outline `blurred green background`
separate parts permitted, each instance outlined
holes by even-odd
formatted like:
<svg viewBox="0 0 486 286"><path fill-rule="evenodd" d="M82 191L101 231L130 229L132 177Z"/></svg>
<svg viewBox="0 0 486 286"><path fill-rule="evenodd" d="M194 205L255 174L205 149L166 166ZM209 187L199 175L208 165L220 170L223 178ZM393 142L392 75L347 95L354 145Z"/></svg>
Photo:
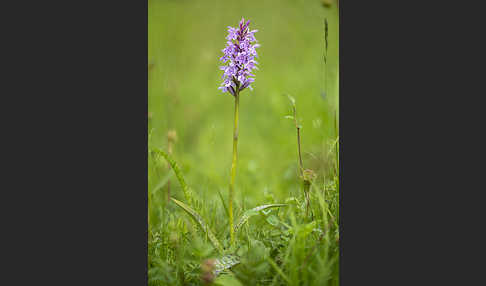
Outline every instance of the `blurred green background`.
<svg viewBox="0 0 486 286"><path fill-rule="evenodd" d="M187 0L173 1L150 0L148 12L148 57L149 69L148 82L149 144L168 150L167 132L172 129L176 131L178 139L173 148L173 157L179 163L189 185L203 197L215 197L219 189L226 196L229 183L232 149L234 98L217 89L221 82L220 59L226 40L227 26L236 26L242 17L251 20L250 28L259 30L255 35L261 47L257 49L259 65L252 91L248 89L242 92L240 102L239 160L237 170L235 199L252 205L265 202L265 195L273 195L277 200L299 194L296 133L294 122L283 117L291 113L291 105L285 94L293 96L296 100L298 116L302 125L302 146L304 166L317 172L321 181L326 171L328 142L336 138L335 115L339 109L338 73L338 8L335 1L327 8L321 0L243 1L203 0ZM149 189L153 188L167 173L149 175ZM326 18L328 22L328 40L327 65L323 62L326 54L324 24ZM174 177L171 187L172 193L177 199L181 197L180 189Z"/></svg>

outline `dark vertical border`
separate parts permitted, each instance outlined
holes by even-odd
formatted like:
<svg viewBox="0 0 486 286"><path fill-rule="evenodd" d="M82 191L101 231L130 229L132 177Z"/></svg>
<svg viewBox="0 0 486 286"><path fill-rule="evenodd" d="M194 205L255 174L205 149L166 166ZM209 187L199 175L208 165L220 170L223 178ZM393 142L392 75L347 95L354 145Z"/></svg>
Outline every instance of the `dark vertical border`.
<svg viewBox="0 0 486 286"><path fill-rule="evenodd" d="M13 209L1 216L9 221L7 228L2 228L2 237L12 240L2 243L7 249L1 253L8 263L1 280L12 279L1 285L30 284L63 285L147 285L147 35L147 1L83 1L59 2L28 3L20 2L18 7L3 8L9 28L2 39L2 46L8 48L1 66L6 72L2 85L2 116L7 116L1 121L9 127L2 129L2 145L4 170L2 177L2 190L16 198L0 200Z"/></svg>
<svg viewBox="0 0 486 286"><path fill-rule="evenodd" d="M384 1L339 1L340 9L340 277L341 285L484 285L481 268L483 258L478 251L485 239L476 232L483 230L484 221L475 221L485 200L473 197L484 192L483 160L472 147L477 144L480 150L484 150L484 140L477 137L484 135L484 120L479 120L484 104L473 102L473 98L482 98L484 81L480 80L484 47L478 38L484 26L478 23L483 9L459 2L453 3L425 1L419 3ZM471 164L470 160L478 160L480 164Z"/></svg>

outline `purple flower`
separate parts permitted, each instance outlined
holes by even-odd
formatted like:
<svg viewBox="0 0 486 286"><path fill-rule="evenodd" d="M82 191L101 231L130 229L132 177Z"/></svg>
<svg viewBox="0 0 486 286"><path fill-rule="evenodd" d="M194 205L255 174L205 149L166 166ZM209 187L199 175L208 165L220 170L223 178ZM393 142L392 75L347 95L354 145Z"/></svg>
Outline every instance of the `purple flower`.
<svg viewBox="0 0 486 286"><path fill-rule="evenodd" d="M224 55L219 60L227 65L221 66L220 69L224 71L222 76L223 82L219 88L224 92L229 92L234 95L237 88L240 91L248 87L252 89L251 84L254 80L254 75L250 72L254 69L258 69L255 59L258 56L256 50L260 45L256 43L251 44L256 41L254 34L258 30L250 30L249 27L250 21L245 22L243 17L238 28L228 27L228 33L226 45L222 51Z"/></svg>

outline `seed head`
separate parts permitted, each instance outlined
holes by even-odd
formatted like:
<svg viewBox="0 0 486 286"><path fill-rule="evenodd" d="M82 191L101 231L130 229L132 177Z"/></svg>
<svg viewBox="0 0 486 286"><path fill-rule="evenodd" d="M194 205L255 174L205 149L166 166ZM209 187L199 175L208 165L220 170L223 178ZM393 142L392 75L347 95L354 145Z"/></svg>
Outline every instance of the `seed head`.
<svg viewBox="0 0 486 286"><path fill-rule="evenodd" d="M301 177L306 184L310 186L310 185L312 182L317 176L315 172L313 170L309 169L305 169L304 171L303 169L303 175Z"/></svg>
<svg viewBox="0 0 486 286"><path fill-rule="evenodd" d="M169 130L167 134L168 140L168 141L172 142L176 142L177 140L177 134L175 130Z"/></svg>
<svg viewBox="0 0 486 286"><path fill-rule="evenodd" d="M205 283L207 284L212 283L215 277L214 273L215 265L215 259L207 259L201 263L201 280Z"/></svg>

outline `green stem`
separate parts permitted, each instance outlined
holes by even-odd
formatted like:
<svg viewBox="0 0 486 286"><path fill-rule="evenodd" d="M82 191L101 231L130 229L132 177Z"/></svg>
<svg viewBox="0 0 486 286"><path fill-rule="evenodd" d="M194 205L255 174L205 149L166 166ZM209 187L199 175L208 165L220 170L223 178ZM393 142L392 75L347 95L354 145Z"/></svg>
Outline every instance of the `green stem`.
<svg viewBox="0 0 486 286"><path fill-rule="evenodd" d="M233 247L235 238L234 237L233 213L234 184L236 174L237 156L238 131L239 106L239 90L238 92L239 87L237 86L235 94L235 104L234 123L233 146L233 153L231 169L231 179L229 189L229 212L230 232L230 236L231 244Z"/></svg>
<svg viewBox="0 0 486 286"><path fill-rule="evenodd" d="M309 194L310 188L310 182L308 181L303 180L302 186L303 184L304 195L306 202L306 217L308 217L308 213L310 202Z"/></svg>
<svg viewBox="0 0 486 286"><path fill-rule="evenodd" d="M300 166L300 170L302 177L303 175L303 170L304 170L302 158L301 153L300 131L300 127L297 126L297 134L298 148L299 160Z"/></svg>
<svg viewBox="0 0 486 286"><path fill-rule="evenodd" d="M303 167L303 163L301 153L300 127L297 122L296 108L294 102L293 106L294 120L297 131L298 150L299 159L299 163L301 176L303 176L303 172L304 168Z"/></svg>

